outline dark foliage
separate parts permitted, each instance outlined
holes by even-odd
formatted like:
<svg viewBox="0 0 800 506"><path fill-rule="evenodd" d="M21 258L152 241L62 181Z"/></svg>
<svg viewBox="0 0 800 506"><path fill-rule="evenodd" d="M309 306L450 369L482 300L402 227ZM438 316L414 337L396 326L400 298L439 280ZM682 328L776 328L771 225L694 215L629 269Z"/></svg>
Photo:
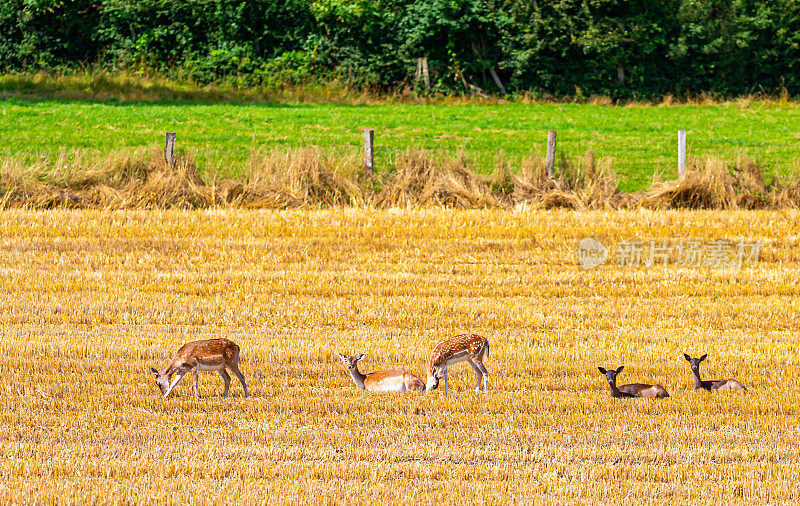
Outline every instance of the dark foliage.
<svg viewBox="0 0 800 506"><path fill-rule="evenodd" d="M217 0L168 1L164 0L0 0L0 71L57 70L94 66L112 70L126 69L147 70L202 83L227 81L239 85L287 86L333 80L352 86L383 91L422 88L415 74L417 57L428 58L433 92L498 92L494 73L509 90L559 96L603 95L618 98L697 94L800 93L800 10L796 0Z"/></svg>

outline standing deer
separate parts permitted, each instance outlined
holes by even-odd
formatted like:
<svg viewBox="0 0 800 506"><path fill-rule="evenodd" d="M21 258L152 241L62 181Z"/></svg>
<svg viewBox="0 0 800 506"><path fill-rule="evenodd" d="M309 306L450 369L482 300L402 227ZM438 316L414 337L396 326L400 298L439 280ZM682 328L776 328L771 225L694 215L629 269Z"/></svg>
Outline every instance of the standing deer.
<svg viewBox="0 0 800 506"><path fill-rule="evenodd" d="M709 380L703 381L700 377L700 363L707 358L707 353L698 358L693 358L684 352L684 357L690 364L693 375L693 390L695 393L704 392L713 392L719 390L748 390L738 381L733 379L715 380Z"/></svg>
<svg viewBox="0 0 800 506"><path fill-rule="evenodd" d="M621 366L615 370L607 370L602 367L598 367L600 373L605 376L611 391L612 397L619 398L666 398L670 396L662 385L657 384L653 385L636 383L617 386L616 381L617 376L623 371L624 366Z"/></svg>
<svg viewBox="0 0 800 506"><path fill-rule="evenodd" d="M469 362L477 376L475 391L479 393L482 380L484 384L484 391L488 393L488 372L482 362L484 353L489 357L489 344L486 338L479 335L470 333L456 336L443 341L437 344L432 351L427 368L426 392L438 388L440 378L444 378L446 393L449 389L448 380L448 366L463 361Z"/></svg>
<svg viewBox="0 0 800 506"><path fill-rule="evenodd" d="M186 343L180 348L167 366L160 371L152 367L156 382L164 396L168 396L177 384L187 372L192 372L193 376L194 393L199 398L198 381L199 371L217 371L222 377L224 381L224 388L223 397L227 396L231 379L225 368L229 368L239 380L244 388L245 397L250 396L244 377L239 368L240 364L240 347L228 339L219 338ZM175 379L171 380L174 373Z"/></svg>
<svg viewBox="0 0 800 506"><path fill-rule="evenodd" d="M412 374L399 371L389 370L377 371L366 374L361 373L358 368L358 361L364 358L365 354L360 354L356 356L350 357L337 353L347 368L358 390L389 392L423 391L425 386L420 378Z"/></svg>

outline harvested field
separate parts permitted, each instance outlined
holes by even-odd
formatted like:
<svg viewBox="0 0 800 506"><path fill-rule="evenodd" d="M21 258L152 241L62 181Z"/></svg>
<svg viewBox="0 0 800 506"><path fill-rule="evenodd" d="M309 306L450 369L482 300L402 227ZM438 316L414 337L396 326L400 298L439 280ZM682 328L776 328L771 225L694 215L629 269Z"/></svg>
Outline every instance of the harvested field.
<svg viewBox="0 0 800 506"><path fill-rule="evenodd" d="M421 503L525 502L786 503L800 500L793 483L800 481L800 398L795 390L800 378L800 263L800 211L567 211L459 210L434 207L420 210L333 209L327 210L3 210L0 224L0 324L5 378L0 427L1 502L206 502ZM758 239L765 243L757 266L745 268L622 268L611 263L586 272L576 266L576 242L589 234L607 245L630 239ZM400 368L421 375L428 352L440 339L470 331L486 336L491 342L489 395L474 393L474 374L465 363L450 368L450 391L395 396L357 391L335 352L367 354L361 370ZM239 343L252 397L245 399L235 380L229 398L221 398L222 380L212 372L200 373L201 400L193 397L188 376L168 399L161 398L148 367L162 367L183 342L224 336ZM597 367L627 366L619 382L660 383L670 392L669 399L612 399ZM702 367L705 378L737 378L749 391L694 395L684 354L710 354Z"/></svg>

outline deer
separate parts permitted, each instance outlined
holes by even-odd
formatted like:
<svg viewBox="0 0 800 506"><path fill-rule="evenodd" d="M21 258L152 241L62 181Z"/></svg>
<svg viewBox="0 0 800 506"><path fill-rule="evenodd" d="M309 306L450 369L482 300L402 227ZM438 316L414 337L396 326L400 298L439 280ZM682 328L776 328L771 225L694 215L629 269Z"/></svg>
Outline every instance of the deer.
<svg viewBox="0 0 800 506"><path fill-rule="evenodd" d="M700 363L707 358L707 354L703 354L700 358L693 358L684 352L684 357L690 364L693 375L693 392L697 393L706 392L714 392L720 390L737 390L748 391L739 381L734 379L714 380L701 380L700 375Z"/></svg>
<svg viewBox="0 0 800 506"><path fill-rule="evenodd" d="M245 397L249 396L245 378L239 368L240 364L240 347L230 340L221 338L186 343L177 352L167 366L160 371L151 366L158 387L166 399L183 376L189 372L193 374L194 393L199 399L198 378L200 371L217 371L223 379L224 387L223 398L228 395L231 378L226 369L230 369L239 380L243 386ZM171 379L174 374L176 379Z"/></svg>
<svg viewBox="0 0 800 506"><path fill-rule="evenodd" d="M624 366L620 366L615 370L607 370L602 367L598 367L600 373L605 376L611 391L612 398L667 398L669 395L664 387L658 384L653 385L636 383L622 385L618 387L616 383L617 376L624 370Z"/></svg>
<svg viewBox="0 0 800 506"><path fill-rule="evenodd" d="M346 356L341 353L337 353L347 368L358 390L362 390L382 392L405 392L414 391L418 392L424 390L425 385L420 378L412 374L401 371L391 370L383 370L365 374L361 373L358 368L358 362L365 357L364 353L352 357Z"/></svg>
<svg viewBox="0 0 800 506"><path fill-rule="evenodd" d="M426 391L437 389L441 378L445 380L445 392L449 391L448 378L448 366L459 362L466 361L471 365L477 376L477 382L475 388L476 393L480 392L481 383L484 383L484 391L488 393L488 372L483 363L483 355L489 356L489 344L487 339L477 334L469 333L453 337L440 342L434 347L427 365L427 372Z"/></svg>

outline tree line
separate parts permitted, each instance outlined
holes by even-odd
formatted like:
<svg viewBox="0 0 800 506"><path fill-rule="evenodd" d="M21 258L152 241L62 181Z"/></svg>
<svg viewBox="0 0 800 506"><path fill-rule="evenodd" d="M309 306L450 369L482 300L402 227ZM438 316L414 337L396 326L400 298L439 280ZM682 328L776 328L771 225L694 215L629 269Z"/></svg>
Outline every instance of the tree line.
<svg viewBox="0 0 800 506"><path fill-rule="evenodd" d="M730 96L752 93L800 95L800 2L794 0L173 0L0 0L0 71L61 71L86 68L110 71L144 70L199 83L226 82L241 86L292 86L334 81L354 87L386 92L414 89L432 93L528 92L541 96L609 96L613 98L680 96L712 93ZM427 87L419 69L424 57L430 79Z"/></svg>

